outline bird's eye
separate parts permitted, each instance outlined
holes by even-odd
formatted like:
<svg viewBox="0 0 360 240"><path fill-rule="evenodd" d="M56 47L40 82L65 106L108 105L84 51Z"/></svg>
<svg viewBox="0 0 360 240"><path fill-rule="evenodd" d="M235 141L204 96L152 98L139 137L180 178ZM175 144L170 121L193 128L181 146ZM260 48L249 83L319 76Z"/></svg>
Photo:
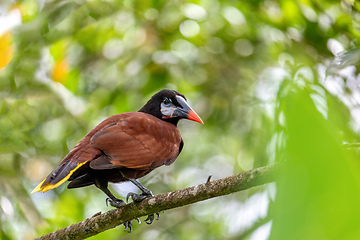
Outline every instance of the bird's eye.
<svg viewBox="0 0 360 240"><path fill-rule="evenodd" d="M163 102L166 106L168 106L172 103L171 99L167 98L165 98Z"/></svg>

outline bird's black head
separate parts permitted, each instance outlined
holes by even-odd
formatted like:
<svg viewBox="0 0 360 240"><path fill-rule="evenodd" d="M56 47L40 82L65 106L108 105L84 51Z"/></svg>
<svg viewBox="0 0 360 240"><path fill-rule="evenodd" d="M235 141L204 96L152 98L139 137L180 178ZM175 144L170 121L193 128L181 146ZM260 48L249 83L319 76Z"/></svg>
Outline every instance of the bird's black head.
<svg viewBox="0 0 360 240"><path fill-rule="evenodd" d="M198 122L203 123L201 119L192 109L188 104L186 100L185 96L173 90L162 90L151 97L151 99L138 111L150 114L158 118L176 125L180 119L184 118Z"/></svg>

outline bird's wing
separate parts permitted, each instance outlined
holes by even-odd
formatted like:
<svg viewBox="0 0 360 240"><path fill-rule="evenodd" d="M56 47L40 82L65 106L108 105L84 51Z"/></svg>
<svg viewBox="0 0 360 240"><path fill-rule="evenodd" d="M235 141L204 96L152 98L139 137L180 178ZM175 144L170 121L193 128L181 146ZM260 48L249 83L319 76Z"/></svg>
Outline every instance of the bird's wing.
<svg viewBox="0 0 360 240"><path fill-rule="evenodd" d="M126 114L116 122L106 126L94 134L90 140L90 145L94 148L99 150L104 153L107 157L103 156L97 159L91 160L90 167L94 169L102 169L119 168L123 167L140 170L153 169L162 165L171 163L175 160L179 153L180 146L182 142L180 134L176 126L161 120L147 113L139 113Z"/></svg>

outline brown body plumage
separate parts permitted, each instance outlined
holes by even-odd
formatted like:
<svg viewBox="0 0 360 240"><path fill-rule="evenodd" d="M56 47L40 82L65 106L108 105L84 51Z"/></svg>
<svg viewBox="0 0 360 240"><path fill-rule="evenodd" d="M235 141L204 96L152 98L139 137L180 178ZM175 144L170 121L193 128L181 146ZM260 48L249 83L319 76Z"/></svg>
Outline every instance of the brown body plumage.
<svg viewBox="0 0 360 240"><path fill-rule="evenodd" d="M129 178L137 179L149 173L156 168L163 165L169 165L176 159L180 152L182 147L182 139L178 130L174 125L163 121L149 114L138 112L132 112L115 115L103 121L85 136L75 147L62 162L61 165L70 159L77 164L85 162L89 162L84 168L104 171L97 171L89 172L83 177L69 184L69 188L87 185L94 183L93 179L97 173L101 174L103 179L109 182L118 182L125 181ZM107 171L112 169L116 169L116 171ZM121 170L122 175L117 170ZM74 175L73 179L77 178ZM80 173L75 175L82 175Z"/></svg>

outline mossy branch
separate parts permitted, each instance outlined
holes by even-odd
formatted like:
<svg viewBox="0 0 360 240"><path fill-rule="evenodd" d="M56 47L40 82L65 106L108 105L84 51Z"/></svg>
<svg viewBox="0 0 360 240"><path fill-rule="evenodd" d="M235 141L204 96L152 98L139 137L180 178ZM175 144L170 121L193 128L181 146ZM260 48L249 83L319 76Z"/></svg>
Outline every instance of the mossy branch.
<svg viewBox="0 0 360 240"><path fill-rule="evenodd" d="M275 166L267 166L258 168L232 176L217 180L211 181L195 186L167 193L160 194L146 199L141 202L128 204L120 208L110 210L104 213L99 212L90 218L62 229L57 230L53 232L37 238L38 240L59 239L71 239L71 240L87 238L117 226L131 220L154 213L190 204L212 198L225 195L244 190L267 183L271 182L275 180Z"/></svg>

